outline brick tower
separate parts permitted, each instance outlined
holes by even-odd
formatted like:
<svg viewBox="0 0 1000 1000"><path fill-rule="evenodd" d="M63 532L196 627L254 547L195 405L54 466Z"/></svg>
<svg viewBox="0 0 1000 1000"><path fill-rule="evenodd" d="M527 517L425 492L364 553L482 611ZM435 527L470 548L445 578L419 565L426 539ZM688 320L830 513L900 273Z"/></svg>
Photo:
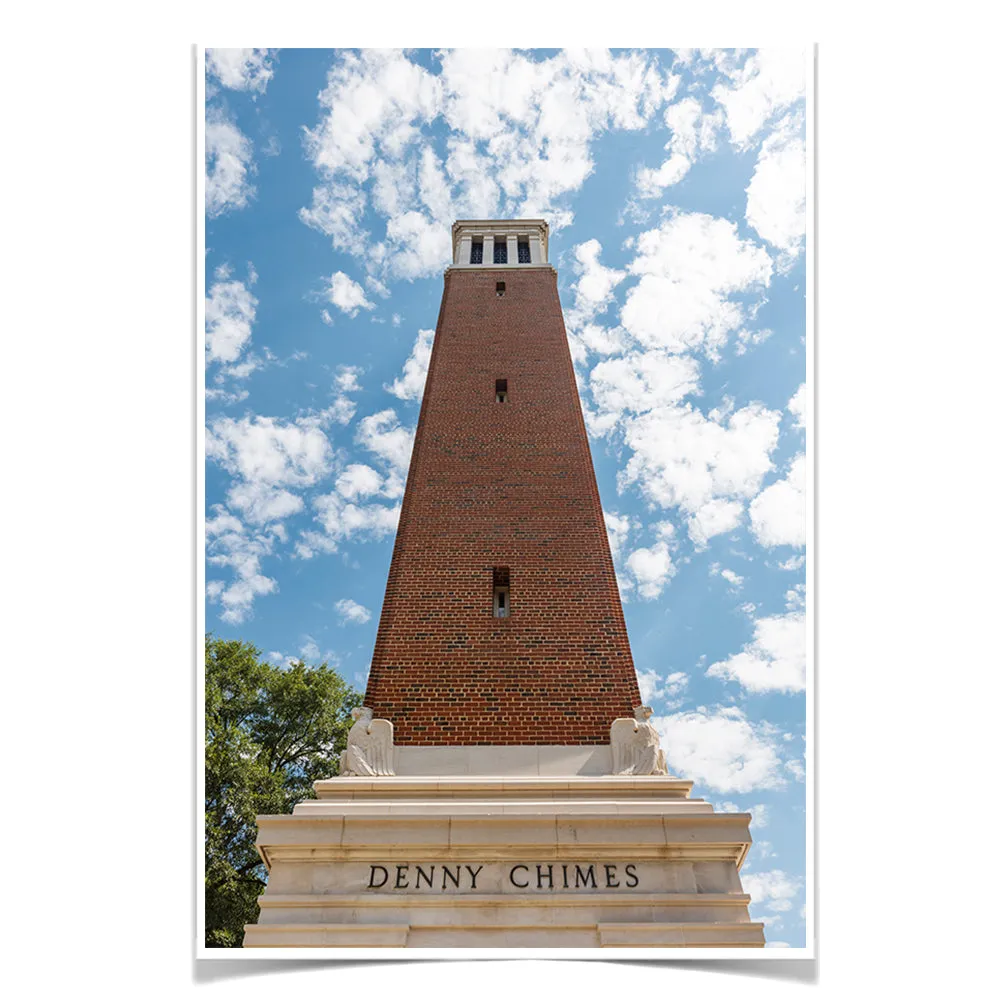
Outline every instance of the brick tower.
<svg viewBox="0 0 1000 1000"><path fill-rule="evenodd" d="M668 775L659 736L640 700L548 249L548 226L540 220L456 222L453 246L366 694L332 778L314 782L317 799L300 802L290 816L258 816L257 847L270 873L257 924L247 926L244 947L391 948L748 948L764 944L762 923L752 923L738 873L751 843L748 814L716 814L710 804L690 796L693 783Z"/></svg>
<svg viewBox="0 0 1000 1000"><path fill-rule="evenodd" d="M539 219L512 223L458 222L453 230L456 263L448 270L366 695L375 715L393 720L397 745L593 744L606 742L613 718L630 715L640 699L559 301L554 268L546 262L548 227Z"/></svg>

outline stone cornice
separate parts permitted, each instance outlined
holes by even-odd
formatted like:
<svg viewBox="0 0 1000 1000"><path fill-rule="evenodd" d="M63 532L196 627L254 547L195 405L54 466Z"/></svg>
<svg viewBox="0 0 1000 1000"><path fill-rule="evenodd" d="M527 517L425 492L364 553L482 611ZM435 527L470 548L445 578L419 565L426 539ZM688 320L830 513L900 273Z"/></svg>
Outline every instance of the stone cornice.
<svg viewBox="0 0 1000 1000"><path fill-rule="evenodd" d="M258 903L262 909L270 907L291 908L364 907L398 909L406 904L408 897L403 895L380 896L365 894L280 894L262 896ZM751 901L750 895L733 893L631 893L618 897L606 896L601 899L601 907L674 906L746 907ZM420 906L476 908L493 905L507 905L519 898L528 906L538 909L538 895L533 893L519 894L485 894L421 896L418 901ZM581 893L554 892L545 898L549 906L593 907L593 898Z"/></svg>
<svg viewBox="0 0 1000 1000"><path fill-rule="evenodd" d="M352 798L361 793L388 799L417 796L434 797L481 798L485 795L503 795L505 803L514 795L538 795L563 800L570 797L607 798L613 800L635 797L681 799L688 799L693 786L693 781L667 776L623 776L615 775L593 776L493 776L489 775L449 776L398 776L371 778L340 777L317 780L313 787L319 800Z"/></svg>

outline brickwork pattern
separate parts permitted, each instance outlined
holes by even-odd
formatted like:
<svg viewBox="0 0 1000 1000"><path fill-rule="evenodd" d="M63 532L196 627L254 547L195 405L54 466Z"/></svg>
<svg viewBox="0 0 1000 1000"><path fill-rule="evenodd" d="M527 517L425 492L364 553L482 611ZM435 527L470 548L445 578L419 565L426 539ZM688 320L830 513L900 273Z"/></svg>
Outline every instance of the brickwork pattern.
<svg viewBox="0 0 1000 1000"><path fill-rule="evenodd" d="M553 269L453 269L446 272L444 291L366 694L366 703L395 726L395 741L402 745L604 744L613 718L630 715L640 698L569 351ZM494 568L509 570L509 618L493 616ZM496 403L496 380L507 379L508 401ZM506 283L503 297L496 295L497 281Z"/></svg>

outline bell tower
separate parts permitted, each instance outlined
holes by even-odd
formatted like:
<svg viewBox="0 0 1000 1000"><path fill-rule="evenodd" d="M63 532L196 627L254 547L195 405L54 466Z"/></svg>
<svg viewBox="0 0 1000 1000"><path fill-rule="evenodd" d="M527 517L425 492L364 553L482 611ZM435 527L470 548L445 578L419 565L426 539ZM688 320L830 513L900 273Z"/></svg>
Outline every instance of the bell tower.
<svg viewBox="0 0 1000 1000"><path fill-rule="evenodd" d="M376 715L392 720L398 746L574 744L605 743L612 720L632 713L640 698L559 301L554 268L548 262L548 227L543 220L459 221L453 227L453 265L445 271L444 291L366 695Z"/></svg>
<svg viewBox="0 0 1000 1000"><path fill-rule="evenodd" d="M257 924L247 926L243 947L396 948L743 948L763 946L763 924L752 922L738 873L751 843L748 814L715 813L711 805L691 795L693 782L672 776L649 709L641 704L549 252L549 229L543 219L456 221L432 353L363 708L356 707L346 749L291 816L258 816L257 848L270 873Z"/></svg>

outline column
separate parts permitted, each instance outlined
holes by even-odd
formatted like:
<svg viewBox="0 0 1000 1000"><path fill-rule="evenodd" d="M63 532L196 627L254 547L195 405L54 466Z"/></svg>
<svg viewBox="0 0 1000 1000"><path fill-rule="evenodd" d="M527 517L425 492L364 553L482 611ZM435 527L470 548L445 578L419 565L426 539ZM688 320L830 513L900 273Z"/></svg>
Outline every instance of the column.
<svg viewBox="0 0 1000 1000"><path fill-rule="evenodd" d="M483 237L483 266L493 266L493 255L494 235L488 234Z"/></svg>
<svg viewBox="0 0 1000 1000"><path fill-rule="evenodd" d="M507 258L508 264L516 265L518 261L517 251L518 235L508 233L506 238L507 246Z"/></svg>
<svg viewBox="0 0 1000 1000"><path fill-rule="evenodd" d="M530 250L531 264L536 265L545 263L543 255L541 239L537 231L530 234L528 238Z"/></svg>
<svg viewBox="0 0 1000 1000"><path fill-rule="evenodd" d="M471 235L463 235L460 239L458 250L458 258L456 262L459 266L468 266L470 263L472 239Z"/></svg>

